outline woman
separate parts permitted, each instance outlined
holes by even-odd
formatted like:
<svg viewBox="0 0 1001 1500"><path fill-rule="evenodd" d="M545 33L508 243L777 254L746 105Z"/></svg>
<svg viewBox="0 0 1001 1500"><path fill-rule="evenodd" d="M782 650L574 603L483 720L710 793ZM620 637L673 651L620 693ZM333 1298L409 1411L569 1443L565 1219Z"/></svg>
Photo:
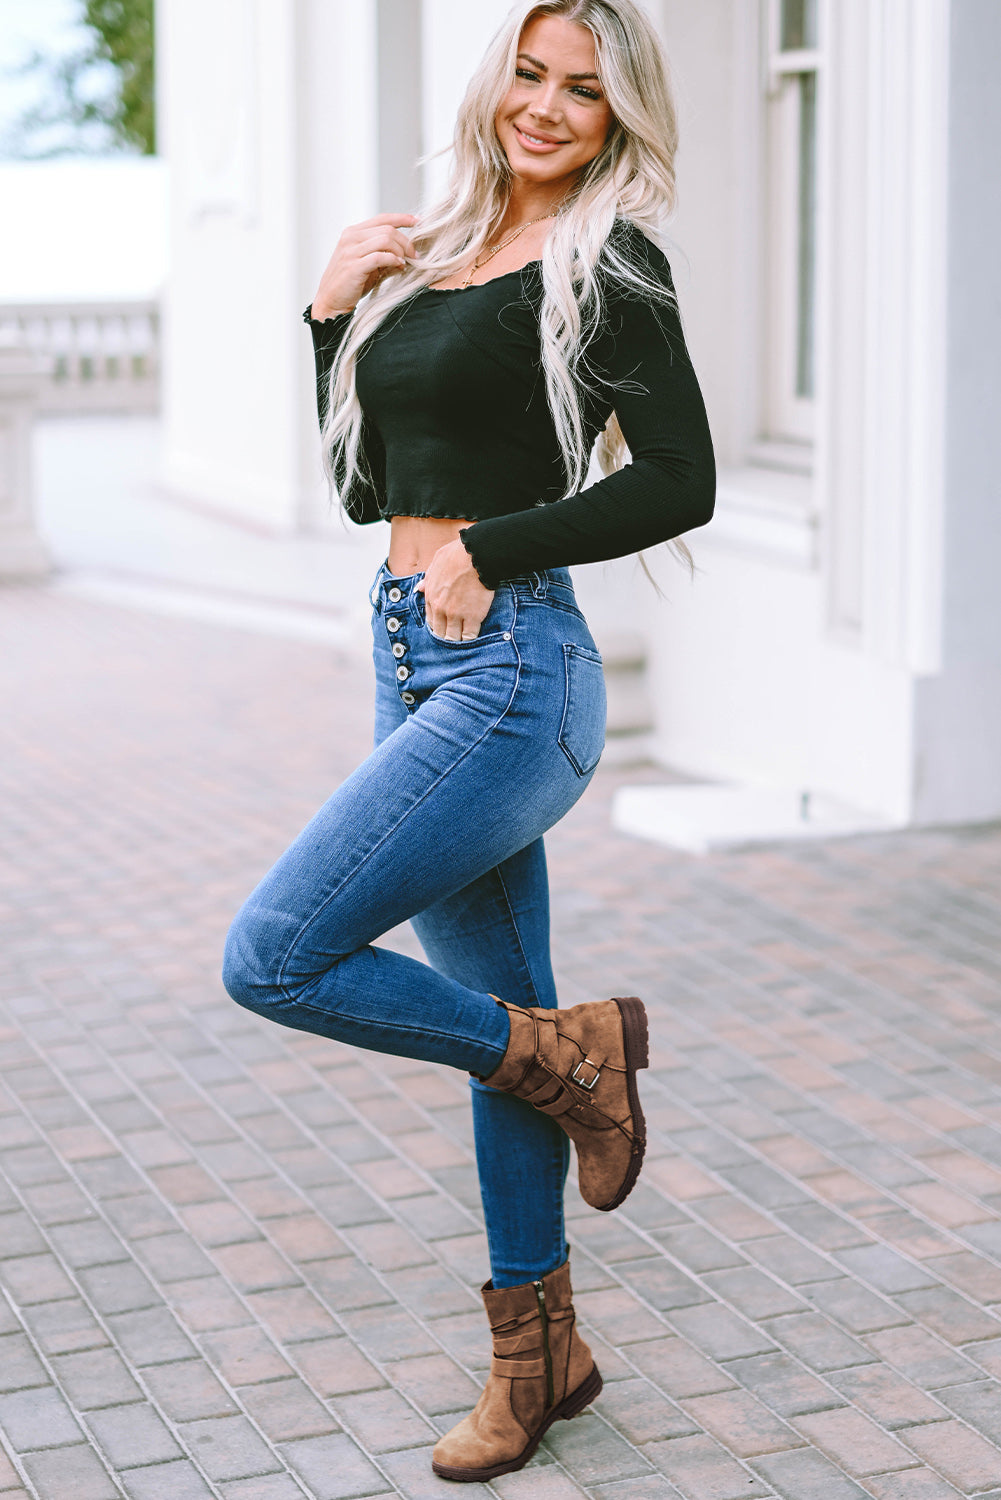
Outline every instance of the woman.
<svg viewBox="0 0 1001 1500"><path fill-rule="evenodd" d="M360 523L391 519L390 551L372 590L377 695L376 749L325 805L246 902L228 940L224 981L235 1000L281 1023L374 1049L449 1064L471 1073L476 1149L492 1271L483 1295L495 1342L491 1373L477 1408L435 1446L434 1470L456 1480L485 1480L524 1466L554 1419L574 1416L597 1396L602 1380L574 1325L563 1215L569 1140L575 1143L582 1196L603 1211L621 1204L638 1176L645 1142L635 1074L648 1061L644 1006L634 997L559 1009L550 965L544 835L586 789L604 744L604 693L600 659L574 598L567 565L628 554L705 523L713 511L714 465L703 405L683 340L667 262L648 236L673 203L675 116L657 36L634 0L522 0L490 47L459 112L452 183L444 201L421 219L388 213L344 232L306 316L314 334L324 451L347 512ZM370 944L407 917L418 931L428 966ZM581 489L598 434L607 478Z"/></svg>

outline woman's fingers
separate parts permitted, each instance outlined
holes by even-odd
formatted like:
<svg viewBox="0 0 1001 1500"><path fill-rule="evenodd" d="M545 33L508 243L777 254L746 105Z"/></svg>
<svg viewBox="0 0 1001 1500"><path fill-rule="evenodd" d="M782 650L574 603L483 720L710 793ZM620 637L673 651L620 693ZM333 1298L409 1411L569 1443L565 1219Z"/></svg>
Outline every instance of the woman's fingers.
<svg viewBox="0 0 1001 1500"><path fill-rule="evenodd" d="M405 265L404 258L395 251L380 251L372 252L360 257L358 263L362 269L369 272L385 268L400 269Z"/></svg>
<svg viewBox="0 0 1001 1500"><path fill-rule="evenodd" d="M314 315L321 320L335 312L344 312L354 308L358 300L389 274L403 270L408 259L415 259L415 246L405 230L417 223L415 215L386 213L345 228L328 263L313 301Z"/></svg>
<svg viewBox="0 0 1001 1500"><path fill-rule="evenodd" d="M495 594L483 586L461 541L456 539L437 550L419 587L424 594L426 617L429 629L435 634L451 640L475 639L491 606Z"/></svg>
<svg viewBox="0 0 1001 1500"><path fill-rule="evenodd" d="M412 214L384 213L370 218L350 227L349 232L360 231L379 226L387 225L395 227L404 227L414 225L417 221L416 216Z"/></svg>
<svg viewBox="0 0 1001 1500"><path fill-rule="evenodd" d="M400 231L388 226L379 226L373 229L368 227L358 234L352 245L355 254L364 254L376 250L398 250L401 255L411 257L415 256L415 248L411 239Z"/></svg>
<svg viewBox="0 0 1001 1500"><path fill-rule="evenodd" d="M479 635L480 624L473 620L467 620L458 616L451 616L426 609L426 621L431 632L441 638L455 641L475 639Z"/></svg>
<svg viewBox="0 0 1001 1500"><path fill-rule="evenodd" d="M355 253L361 255L378 251L388 251L396 253L402 257L411 258L415 255L415 249L411 240L406 236L394 231L382 231L362 237L355 248Z"/></svg>
<svg viewBox="0 0 1001 1500"><path fill-rule="evenodd" d="M413 254L413 247L405 237L381 232L355 246L353 250L357 265L365 277L365 285L368 289L392 273L397 273L405 269L408 256Z"/></svg>

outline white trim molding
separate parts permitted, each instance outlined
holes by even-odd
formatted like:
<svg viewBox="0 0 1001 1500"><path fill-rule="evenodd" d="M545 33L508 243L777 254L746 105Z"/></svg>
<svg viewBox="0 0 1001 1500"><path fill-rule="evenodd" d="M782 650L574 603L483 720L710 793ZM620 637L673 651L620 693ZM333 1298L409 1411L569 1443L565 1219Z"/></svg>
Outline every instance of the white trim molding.
<svg viewBox="0 0 1001 1500"><path fill-rule="evenodd" d="M944 486L944 388L949 0L843 0L829 11L831 60L823 129L826 186L820 353L823 376L817 474L825 522L823 551L829 631L840 640L854 640L868 652L912 672L935 672L940 665Z"/></svg>
<svg viewBox="0 0 1001 1500"><path fill-rule="evenodd" d="M732 549L783 565L810 571L816 569L818 558L818 516L813 499L814 487L810 475L774 466L747 465L739 468L721 468L718 475L716 505L712 523L705 534L704 545Z"/></svg>

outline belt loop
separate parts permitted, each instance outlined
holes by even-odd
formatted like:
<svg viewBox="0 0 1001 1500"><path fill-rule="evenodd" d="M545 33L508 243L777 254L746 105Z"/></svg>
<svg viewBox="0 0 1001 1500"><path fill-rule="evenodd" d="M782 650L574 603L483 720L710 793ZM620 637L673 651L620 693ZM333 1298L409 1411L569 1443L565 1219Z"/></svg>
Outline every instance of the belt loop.
<svg viewBox="0 0 1001 1500"><path fill-rule="evenodd" d="M533 596L538 599L545 598L548 588L548 576L544 573L532 573L530 578Z"/></svg>

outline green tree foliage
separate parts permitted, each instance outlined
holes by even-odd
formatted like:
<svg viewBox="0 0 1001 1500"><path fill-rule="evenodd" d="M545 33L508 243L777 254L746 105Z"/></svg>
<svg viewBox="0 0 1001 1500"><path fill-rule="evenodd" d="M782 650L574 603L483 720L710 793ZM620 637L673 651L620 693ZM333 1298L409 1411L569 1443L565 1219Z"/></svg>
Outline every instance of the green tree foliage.
<svg viewBox="0 0 1001 1500"><path fill-rule="evenodd" d="M42 101L26 112L17 123L11 144L13 155L35 158L78 153L102 153L118 149L152 155L156 148L154 94L154 0L85 0L80 18L84 40L76 49L55 58L36 53L23 70L37 78L42 86Z"/></svg>
<svg viewBox="0 0 1001 1500"><path fill-rule="evenodd" d="M105 59L115 69L118 79L117 97L113 99L108 121L117 139L144 154L154 154L155 146L153 0L86 0L85 21L94 34L94 60Z"/></svg>

